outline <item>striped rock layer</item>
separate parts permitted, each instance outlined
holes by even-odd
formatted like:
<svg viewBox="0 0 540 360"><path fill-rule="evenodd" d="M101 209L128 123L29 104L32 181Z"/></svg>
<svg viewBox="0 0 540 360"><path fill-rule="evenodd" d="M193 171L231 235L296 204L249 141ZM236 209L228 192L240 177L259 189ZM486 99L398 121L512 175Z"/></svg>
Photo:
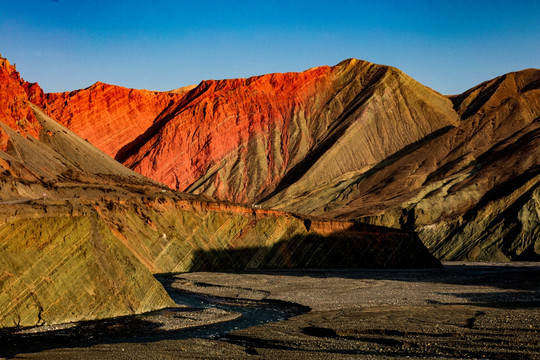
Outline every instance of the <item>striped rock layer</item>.
<svg viewBox="0 0 540 360"><path fill-rule="evenodd" d="M146 312L176 305L153 274L184 271L292 267L420 267L440 265L414 233L345 221L324 221L295 216L285 212L230 205L203 197L173 191L127 168L51 118L55 111L49 101L64 101L62 95L44 95L36 84L25 83L6 59L0 59L0 133L3 145L0 151L0 327L19 327L105 318ZM135 136L137 125L129 127L129 117L121 115L126 108L146 119L161 114L152 105L154 100L166 107L175 96L182 96L182 90L167 95L118 89L99 84L72 96L91 99L107 99L112 93L149 101L146 105L130 103L118 110L126 131L112 141L101 142L103 146L115 145ZM98 113L113 118L115 101L110 100L111 107ZM102 125L100 132L119 127ZM77 124L75 116L68 124ZM114 146L105 151L114 152Z"/></svg>
<svg viewBox="0 0 540 360"><path fill-rule="evenodd" d="M204 81L163 107L150 126L148 121L133 141L125 141L113 156L133 170L176 189L238 203L293 212L305 215L369 223L417 231L429 249L441 259L450 260L466 259L475 260L538 259L540 252L538 185L539 167L540 70L532 69L507 74L479 85L460 95L444 96L422 85L395 68L352 59L332 67L324 66L297 73L272 74L243 79ZM78 119L78 131L95 145L117 135L100 131L92 132L93 124L113 120L100 118L101 111L79 112L76 97L64 93L62 102L51 105L61 122L69 126L68 119ZM132 103L128 96L111 102ZM96 104L96 109L104 109L104 105Z"/></svg>

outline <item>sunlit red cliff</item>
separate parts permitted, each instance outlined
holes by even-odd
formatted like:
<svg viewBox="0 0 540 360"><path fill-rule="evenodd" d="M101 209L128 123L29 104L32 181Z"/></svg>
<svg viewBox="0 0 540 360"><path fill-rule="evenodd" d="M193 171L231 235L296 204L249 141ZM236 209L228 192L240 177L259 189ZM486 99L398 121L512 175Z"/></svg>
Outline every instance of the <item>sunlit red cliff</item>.
<svg viewBox="0 0 540 360"><path fill-rule="evenodd" d="M182 92L157 92L145 90L129 89L97 82L88 88L67 93L50 93L45 96L47 113L83 138L86 139L110 156L114 158L123 145L133 142L139 135L147 130L164 110L182 97Z"/></svg>
<svg viewBox="0 0 540 360"><path fill-rule="evenodd" d="M93 123L113 122L113 117L100 117L101 110L93 110L93 121L84 120L88 113L73 105L81 98L71 94L53 95L63 99L47 105L63 124L70 125L63 108L72 109L68 118L79 119L78 132L97 146L111 136L119 146L115 158L134 170L176 189L238 203L290 211L306 215L359 221L419 231L426 244L442 258L499 259L517 258L524 254L538 254L540 246L538 242L538 168L539 70L531 69L505 75L482 84L460 95L444 96L422 85L395 68L352 59L332 67L324 66L297 73L272 74L243 79L205 81L183 94L168 95L172 100L154 111L157 115L150 123L150 115L140 128L133 124L132 142L105 131L93 132ZM129 103L131 98L119 92L111 104ZM99 88L89 93L102 94Z"/></svg>
<svg viewBox="0 0 540 360"><path fill-rule="evenodd" d="M143 135L163 125L178 106L193 99L189 88L165 93L131 90L98 83L87 89L64 94L44 94L38 85L25 82L6 59L0 58L0 271L0 328L63 323L141 313L176 305L153 274L185 271L293 267L435 267L441 265L428 251L414 232L344 221L317 219L269 209L260 209L212 200L205 196L174 191L127 168L90 143L95 140L111 155L145 139ZM88 142L53 119L56 115L65 116L64 123L87 133Z"/></svg>

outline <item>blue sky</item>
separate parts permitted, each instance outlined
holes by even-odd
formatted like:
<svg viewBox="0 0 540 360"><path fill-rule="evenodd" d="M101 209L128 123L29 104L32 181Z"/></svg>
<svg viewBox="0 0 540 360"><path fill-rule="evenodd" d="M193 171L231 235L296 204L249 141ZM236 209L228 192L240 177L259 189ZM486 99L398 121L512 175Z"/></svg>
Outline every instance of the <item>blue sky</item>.
<svg viewBox="0 0 540 360"><path fill-rule="evenodd" d="M318 65L332 65L352 57L397 67L424 84L444 94L459 93L481 82L505 73L531 67L540 68L540 1L457 0L437 1L211 1L155 0L151 1L51 0L0 0L0 53L14 63L25 80L39 83L47 91L66 91L86 87L97 81L129 87L157 90L168 90L210 79L244 77L273 72L301 71Z"/></svg>

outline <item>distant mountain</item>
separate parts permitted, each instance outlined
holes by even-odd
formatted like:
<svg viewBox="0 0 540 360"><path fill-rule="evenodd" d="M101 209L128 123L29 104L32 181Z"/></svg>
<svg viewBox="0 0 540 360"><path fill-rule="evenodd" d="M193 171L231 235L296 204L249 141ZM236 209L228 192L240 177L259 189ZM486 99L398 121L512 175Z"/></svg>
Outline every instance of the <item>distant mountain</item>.
<svg viewBox="0 0 540 360"><path fill-rule="evenodd" d="M97 143L112 155L137 139L140 131L149 131L160 116L186 98L182 89L167 93L131 90L97 83L88 89L66 94L44 94L38 85L25 82L6 59L0 58L0 328L49 324L94 319L146 312L175 305L153 274L188 271L284 267L413 267L440 266L439 262L430 254L415 233L344 221L322 221L278 211L257 209L214 201L205 196L176 192L127 168L48 116L67 116L65 123Z"/></svg>
<svg viewBox="0 0 540 360"><path fill-rule="evenodd" d="M433 253L445 260L469 259L475 260L537 259L540 252L538 183L540 151L538 145L540 70L531 69L505 75L482 84L458 96L444 96L422 85L395 68L349 59L333 67L322 66L299 73L272 74L243 79L204 81L194 88L171 100L151 122L146 120L134 140L119 141L115 157L133 170L176 189L258 207L290 211L304 215L364 222L417 231ZM70 94L62 94L62 101L54 101L47 106L63 124L70 126L68 118L62 115L68 108L69 118L78 119L79 133L90 134L93 124L105 122L97 108L89 112L81 109ZM98 144L114 133L99 132L87 137L91 143ZM111 102L130 103L129 97L123 95ZM137 122L139 112L132 117Z"/></svg>

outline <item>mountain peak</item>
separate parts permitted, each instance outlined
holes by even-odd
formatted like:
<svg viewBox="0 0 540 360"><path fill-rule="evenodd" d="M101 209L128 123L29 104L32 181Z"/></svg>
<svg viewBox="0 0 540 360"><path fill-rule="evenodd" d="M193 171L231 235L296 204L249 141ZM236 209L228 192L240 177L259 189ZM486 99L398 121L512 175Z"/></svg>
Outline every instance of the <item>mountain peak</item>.
<svg viewBox="0 0 540 360"><path fill-rule="evenodd" d="M6 75L11 77L16 81L21 81L20 74L17 72L16 67L13 63L13 66L9 61L9 60L0 56L0 71Z"/></svg>
<svg viewBox="0 0 540 360"><path fill-rule="evenodd" d="M468 90L462 94L450 97L454 104L456 111L465 119L475 114L483 114L490 109L494 109L505 102L509 98L536 89L540 89L540 69L531 68L508 73L484 82Z"/></svg>
<svg viewBox="0 0 540 360"><path fill-rule="evenodd" d="M92 90L100 88L102 89L108 87L119 87L121 86L113 85L99 81L97 81L83 90Z"/></svg>
<svg viewBox="0 0 540 360"><path fill-rule="evenodd" d="M359 64L368 65L375 65L375 64L369 61L355 58L349 58L342 61L335 65L337 67L350 66L354 66Z"/></svg>
<svg viewBox="0 0 540 360"><path fill-rule="evenodd" d="M37 83L28 83L21 78L19 73L16 69L15 65L10 64L8 60L4 58L0 58L0 84L2 84L2 94L0 94L0 109L4 109L2 121L11 128L19 132L24 136L30 135L36 137L38 137L40 126L35 117L33 112L28 105L28 102L34 102L40 105L43 105L43 92ZM4 131L0 140L3 144L7 144L7 136Z"/></svg>

